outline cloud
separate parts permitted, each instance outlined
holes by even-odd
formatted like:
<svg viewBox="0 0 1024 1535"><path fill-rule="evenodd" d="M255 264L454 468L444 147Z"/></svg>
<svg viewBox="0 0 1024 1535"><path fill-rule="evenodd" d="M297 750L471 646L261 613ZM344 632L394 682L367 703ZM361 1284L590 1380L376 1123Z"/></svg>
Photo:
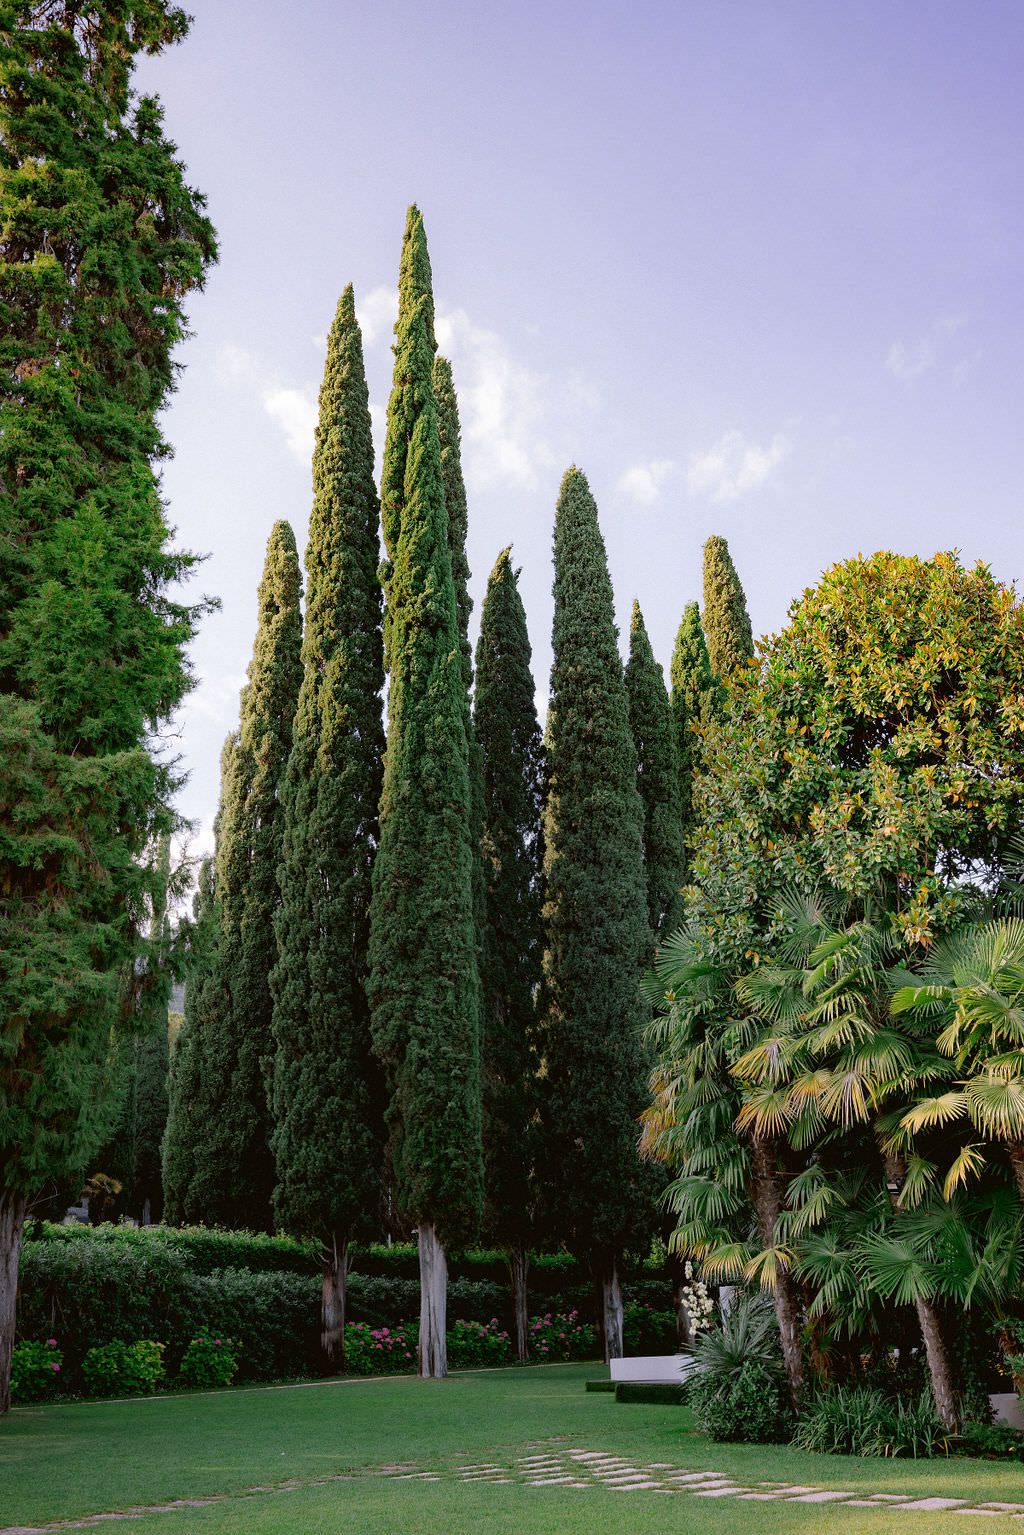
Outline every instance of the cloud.
<svg viewBox="0 0 1024 1535"><path fill-rule="evenodd" d="M363 298L356 292L356 312L365 346L373 346L380 340L390 340L398 311L398 289L380 285L368 291Z"/></svg>
<svg viewBox="0 0 1024 1535"><path fill-rule="evenodd" d="M925 334L910 344L900 340L893 343L885 357L885 367L896 378L907 383L913 382L939 363L943 346L947 339L965 326L968 318L964 313L942 317L935 321Z"/></svg>
<svg viewBox="0 0 1024 1535"><path fill-rule="evenodd" d="M789 456L793 446L783 434L777 432L766 446L749 441L737 429L726 432L706 453L691 455L687 472L687 485L691 494L704 494L717 503L731 502L763 485Z"/></svg>
<svg viewBox="0 0 1024 1535"><path fill-rule="evenodd" d="M317 413L317 395L313 387L289 387L281 384L252 353L233 345L225 345L218 356L218 372L222 382L233 387L242 385L254 392L266 413L282 432L288 451L301 462L308 465L312 454Z"/></svg>
<svg viewBox="0 0 1024 1535"><path fill-rule="evenodd" d="M659 499L662 486L675 468L674 462L666 458L633 465L624 472L617 483L617 488L630 499L643 506L651 505Z"/></svg>

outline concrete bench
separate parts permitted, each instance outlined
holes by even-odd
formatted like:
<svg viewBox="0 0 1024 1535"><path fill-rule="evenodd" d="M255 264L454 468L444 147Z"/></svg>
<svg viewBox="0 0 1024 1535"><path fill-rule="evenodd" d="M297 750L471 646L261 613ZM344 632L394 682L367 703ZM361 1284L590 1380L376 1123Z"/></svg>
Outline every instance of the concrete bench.
<svg viewBox="0 0 1024 1535"><path fill-rule="evenodd" d="M696 1362L691 1354L676 1354L665 1356L643 1356L610 1360L610 1374L612 1382L646 1383L659 1382L678 1383L686 1379L696 1366Z"/></svg>

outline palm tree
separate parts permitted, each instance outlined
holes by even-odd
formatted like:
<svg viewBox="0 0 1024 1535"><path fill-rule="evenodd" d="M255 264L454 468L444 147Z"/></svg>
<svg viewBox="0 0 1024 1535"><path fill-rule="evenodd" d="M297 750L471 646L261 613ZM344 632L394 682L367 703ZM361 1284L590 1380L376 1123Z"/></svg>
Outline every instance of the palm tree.
<svg viewBox="0 0 1024 1535"><path fill-rule="evenodd" d="M909 1133L965 1124L981 1139L962 1144L946 1176L944 1190L948 1198L971 1177L978 1176L987 1163L990 1148L997 1145L1008 1160L1020 1201L1024 1204L1024 919L1009 918L970 926L939 944L920 972L921 984L903 986L893 998L893 1011L938 1029L937 1047L955 1066L956 1084L944 1092L920 1098L900 1121Z"/></svg>

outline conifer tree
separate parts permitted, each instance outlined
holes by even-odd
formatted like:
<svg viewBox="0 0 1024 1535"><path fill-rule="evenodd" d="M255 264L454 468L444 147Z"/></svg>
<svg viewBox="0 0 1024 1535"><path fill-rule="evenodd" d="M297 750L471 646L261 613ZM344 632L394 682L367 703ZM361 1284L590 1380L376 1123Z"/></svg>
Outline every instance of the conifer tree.
<svg viewBox="0 0 1024 1535"><path fill-rule="evenodd" d="M503 550L491 572L482 610L477 656L474 726L481 757L484 812L482 838L486 920L482 948L482 1017L481 1036L485 1169L485 1216L488 1239L500 1242L507 1250L513 1302L515 1358L527 1360L527 1254L536 1177L533 1119L537 1110L536 997L542 966L542 843L543 751L537 715L526 616L508 549Z"/></svg>
<svg viewBox="0 0 1024 1535"><path fill-rule="evenodd" d="M686 605L680 623L671 665L671 705L675 731L677 764L679 773L679 808L685 846L692 829L693 809L693 785L700 761L700 744L696 729L705 723L718 707L718 688L712 675L698 604L694 601Z"/></svg>
<svg viewBox="0 0 1024 1535"><path fill-rule="evenodd" d="M217 1116L209 1147L218 1185L208 1191L210 1217L227 1226L266 1229L270 1223L274 1180L266 1074L273 1051L270 973L276 958L273 930L280 897L278 878L284 827L280 790L288 760L301 675L301 579L294 535L288 522L278 520L271 530L258 598L257 631L241 704L238 743L228 784L221 847L218 854L218 901L221 925L220 953L227 1006L221 1027L208 1034L205 1047L206 1094Z"/></svg>
<svg viewBox="0 0 1024 1535"><path fill-rule="evenodd" d="M158 424L174 380L173 350L187 328L184 304L216 254L213 230L164 130L158 101L130 90L136 55L157 54L188 32L185 13L155 0L56 6L12 0L4 6L0 68L0 529L0 1058L0 1413L7 1409L20 1243L27 1201L49 1182L77 1178L110 1131L113 1109L111 1045L133 1021L143 937L139 924L155 879L145 851L173 822L174 765L154 758L147 745L189 689L187 646L202 610L171 595L195 561L172 550L158 483L159 460L168 453Z"/></svg>
<svg viewBox="0 0 1024 1535"><path fill-rule="evenodd" d="M373 448L361 338L350 285L342 294L329 335L313 462L314 497L306 556L307 593L303 645L303 675L283 791L284 827L280 906L276 924L279 958L272 976L274 1054L272 1092L276 1218L287 1230L319 1238L322 1255L322 1345L328 1369L343 1369L348 1241L372 1227L381 1205L382 1107L378 1063L373 1059L366 992L371 874L377 841L384 741L382 714L383 667L379 559L379 505L374 482Z"/></svg>
<svg viewBox="0 0 1024 1535"><path fill-rule="evenodd" d="M638 1030L644 1014L638 981L651 944L643 866L643 815L622 663L618 652L611 584L595 504L584 474L574 466L563 478L556 511L553 652L547 735L548 788L544 820L545 854L546 997L544 1121L550 1138L545 1152L559 1173L550 1201L555 1224L572 1250L590 1257L603 1292L606 1351L611 1358L622 1354L621 1256L645 1211L637 1149L637 1118L645 1102L645 1075Z"/></svg>
<svg viewBox="0 0 1024 1535"><path fill-rule="evenodd" d="M629 659L625 671L631 729L637 757L637 785L644 811L644 859L650 929L654 936L677 925L681 915L680 889L685 869L685 851L679 795L680 780L673 717L662 669L655 660L638 601L634 601L631 619Z"/></svg>
<svg viewBox="0 0 1024 1535"><path fill-rule="evenodd" d="M480 1133L479 988L473 902L473 865L466 692L446 515L437 412L431 381L434 352L430 269L422 216L409 209L401 267L394 375L382 474L382 518L388 559L385 568L385 652L389 675L387 748L371 912L370 989L375 1045L389 1072L391 1153L397 1206L418 1228L421 1276L420 1373L431 1377L445 1374L446 1246L468 1240L477 1227L482 1199L482 1153Z"/></svg>
<svg viewBox="0 0 1024 1535"><path fill-rule="evenodd" d="M725 680L738 668L752 659L754 652L751 624L743 591L725 539L720 536L711 536L704 545L704 577L703 624L711 670L714 677Z"/></svg>

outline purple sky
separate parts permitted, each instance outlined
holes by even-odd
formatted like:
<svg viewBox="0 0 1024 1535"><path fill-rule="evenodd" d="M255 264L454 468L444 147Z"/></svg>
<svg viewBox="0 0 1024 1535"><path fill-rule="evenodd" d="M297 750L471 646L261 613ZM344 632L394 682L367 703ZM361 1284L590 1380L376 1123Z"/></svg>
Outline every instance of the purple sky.
<svg viewBox="0 0 1024 1535"><path fill-rule="evenodd" d="M181 802L209 842L221 741L234 724L255 621L255 592L270 524L285 516L305 544L313 415L327 327L343 284L355 282L378 432L388 391L393 294L406 205L416 199L426 215L443 345L452 357L462 411L476 610L497 551L513 542L531 627L539 695L549 670L551 516L561 472L573 460L586 469L599 505L623 626L638 595L660 660L667 663L682 605L699 594L702 541L713 531L728 537L758 633L779 627L791 600L832 561L885 546L925 554L955 546L1010 580L1022 575L1021 486L1024 479L1021 141L1024 16L1021 0L779 0L701 0L411 4L194 0L195 28L184 46L144 66L139 81L159 93L193 181L208 194L223 259L191 311L195 337L180 353L187 369L165 425L177 452L164 481L182 543L211 553L200 583L224 601L194 649L202 684L181 716L182 749L193 776Z"/></svg>

